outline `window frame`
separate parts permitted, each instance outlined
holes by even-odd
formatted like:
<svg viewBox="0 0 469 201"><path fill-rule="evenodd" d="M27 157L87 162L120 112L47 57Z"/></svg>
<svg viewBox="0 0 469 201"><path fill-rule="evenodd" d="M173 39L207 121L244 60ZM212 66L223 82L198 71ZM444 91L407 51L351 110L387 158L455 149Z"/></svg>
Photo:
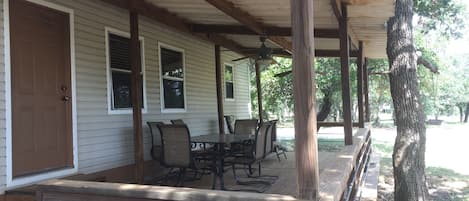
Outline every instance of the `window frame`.
<svg viewBox="0 0 469 201"><path fill-rule="evenodd" d="M109 27L105 27L105 37L106 59L106 66L107 88L107 97L108 113L109 115L126 114L133 114L132 108L123 108L119 109L114 107L113 85L112 74L113 70L110 65L111 65L110 58L110 51L109 34L112 34L131 39L130 38L130 33ZM142 86L142 92L143 104L142 113L147 113L148 109L147 102L146 82L145 69L145 42L143 36L138 36L141 43L140 49L141 55L141 64ZM114 71L131 73L131 70L114 69Z"/></svg>
<svg viewBox="0 0 469 201"><path fill-rule="evenodd" d="M176 47L172 45L167 44L160 41L158 41L158 60L159 68L158 75L159 73L160 94L159 92L160 98L161 113L183 113L187 112L187 91L186 78L187 74L186 71L186 67L185 50L181 48ZM161 50L163 48L182 53L183 76L182 80L180 79L182 78L167 77L162 75L162 71L163 71L162 67ZM170 79L175 80L182 81L183 83L184 103L184 108L165 108L164 92L163 81L165 79Z"/></svg>
<svg viewBox="0 0 469 201"><path fill-rule="evenodd" d="M234 65L231 63L224 63L223 79L224 91L224 97L226 101L235 101L235 74ZM227 97L227 89L226 82L230 82L225 79L226 68L227 66L231 67L232 72L232 76L233 80L232 79L231 83L233 86L233 98L231 98Z"/></svg>

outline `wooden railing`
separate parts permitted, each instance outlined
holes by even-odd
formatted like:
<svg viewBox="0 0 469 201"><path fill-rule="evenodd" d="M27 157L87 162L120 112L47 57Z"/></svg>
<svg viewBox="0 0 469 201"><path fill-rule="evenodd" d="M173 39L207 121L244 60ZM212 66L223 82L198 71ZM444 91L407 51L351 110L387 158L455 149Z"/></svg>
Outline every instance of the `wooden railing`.
<svg viewBox="0 0 469 201"><path fill-rule="evenodd" d="M183 188L156 186L115 183L91 182L64 180L49 180L38 185L37 196L37 201L125 201L152 201L156 200L179 201L183 201L187 200L196 201L214 200L221 201L243 201L247 200L258 201L297 201L294 197L285 195L265 194L244 192L224 191Z"/></svg>
<svg viewBox="0 0 469 201"><path fill-rule="evenodd" d="M317 122L318 127L342 127L344 126L344 122ZM358 127L359 125L359 123L355 122L351 125L353 125L353 127Z"/></svg>

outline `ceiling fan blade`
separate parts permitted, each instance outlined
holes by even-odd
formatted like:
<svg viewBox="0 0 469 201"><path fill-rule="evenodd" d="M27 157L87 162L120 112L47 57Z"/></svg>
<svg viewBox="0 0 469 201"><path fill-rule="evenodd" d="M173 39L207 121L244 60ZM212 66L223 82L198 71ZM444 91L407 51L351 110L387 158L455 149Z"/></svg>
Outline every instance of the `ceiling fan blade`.
<svg viewBox="0 0 469 201"><path fill-rule="evenodd" d="M255 55L249 55L235 59L232 60L233 62L243 60L249 58L251 58Z"/></svg>
<svg viewBox="0 0 469 201"><path fill-rule="evenodd" d="M290 70L288 71L284 71L286 72L279 73L273 76L276 77L281 77L279 78L284 77L292 73L292 71Z"/></svg>

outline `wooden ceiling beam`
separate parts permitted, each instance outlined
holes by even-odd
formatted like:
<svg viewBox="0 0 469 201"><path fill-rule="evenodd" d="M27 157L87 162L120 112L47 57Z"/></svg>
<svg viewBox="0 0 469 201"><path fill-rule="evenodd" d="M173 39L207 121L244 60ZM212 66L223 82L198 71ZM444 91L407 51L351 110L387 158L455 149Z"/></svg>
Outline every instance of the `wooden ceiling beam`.
<svg viewBox="0 0 469 201"><path fill-rule="evenodd" d="M129 5L129 0L100 0L102 1L115 6L128 10L133 10L144 16L163 24L173 28L179 31L193 35L200 38L214 43L229 49L235 52L242 54L242 50L246 48L232 40L220 35L216 34L212 34L196 33L192 32L191 23L180 17L170 12L163 8L158 7L153 4L147 2L143 0L132 0L132 5Z"/></svg>
<svg viewBox="0 0 469 201"><path fill-rule="evenodd" d="M251 29L245 26L239 25L218 25L196 24L191 24L192 32L197 33L225 34L246 35L259 35ZM274 27L266 26L268 27L263 27L263 31L264 35L269 36L291 36L291 27ZM314 34L316 38L339 38L339 33L338 29L318 29L318 28L314 30Z"/></svg>
<svg viewBox="0 0 469 201"><path fill-rule="evenodd" d="M210 4L221 11L249 28L256 33L260 35L265 35L263 27L265 26L261 22L257 21L255 17L239 8L235 7L232 3L225 0L205 0ZM286 50L286 51L291 52L292 50L292 43L283 37L273 36L269 36L271 37L266 37L273 43L278 45Z"/></svg>
<svg viewBox="0 0 469 201"><path fill-rule="evenodd" d="M315 50L315 56L318 57L340 57L340 51L338 50ZM272 50L272 54L276 56L287 57L291 57L291 54L284 50L279 48L276 48ZM248 55L252 55L257 54L258 49L254 48L250 48L252 49L247 49L243 50L243 54ZM350 57L358 57L359 55L359 51L355 50L351 50L350 53Z"/></svg>

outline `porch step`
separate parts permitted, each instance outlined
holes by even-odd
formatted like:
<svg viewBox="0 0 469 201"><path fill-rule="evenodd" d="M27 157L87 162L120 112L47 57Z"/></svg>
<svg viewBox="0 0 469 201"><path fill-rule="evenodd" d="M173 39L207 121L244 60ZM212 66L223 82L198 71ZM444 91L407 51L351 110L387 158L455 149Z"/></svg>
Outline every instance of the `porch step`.
<svg viewBox="0 0 469 201"><path fill-rule="evenodd" d="M37 188L36 184L24 187L10 190L6 191L4 195L0 196L0 201L35 201L35 196ZM71 180L86 181L104 182L106 181L106 177L98 175L77 174L64 178L65 179Z"/></svg>
<svg viewBox="0 0 469 201"><path fill-rule="evenodd" d="M1 201L35 201L35 195L16 195L4 194L6 195L2 195L0 198Z"/></svg>
<svg viewBox="0 0 469 201"><path fill-rule="evenodd" d="M37 186L36 185L32 185L30 186L24 187L7 191L6 191L4 196L3 194L3 201L35 201L35 194Z"/></svg>

